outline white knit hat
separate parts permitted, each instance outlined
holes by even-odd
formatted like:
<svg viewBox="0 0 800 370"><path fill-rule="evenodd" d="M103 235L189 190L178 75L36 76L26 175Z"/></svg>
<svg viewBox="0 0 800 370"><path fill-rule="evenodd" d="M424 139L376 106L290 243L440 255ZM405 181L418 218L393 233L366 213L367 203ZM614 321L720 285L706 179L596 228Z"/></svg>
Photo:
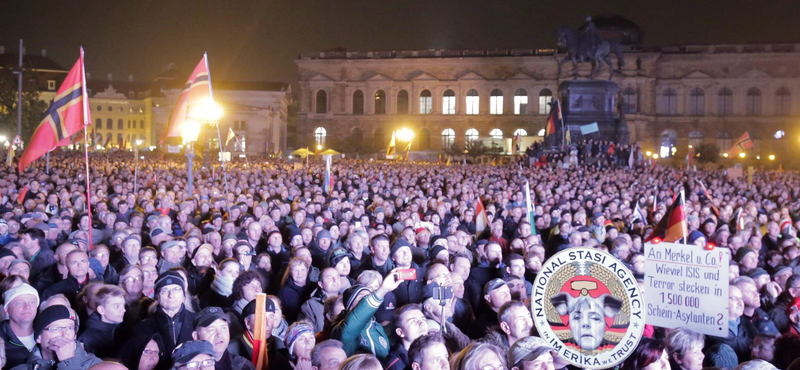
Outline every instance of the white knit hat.
<svg viewBox="0 0 800 370"><path fill-rule="evenodd" d="M4 300L5 306L8 306L13 299L20 295L26 294L30 294L36 296L36 305L38 309L40 302L38 292L31 285L23 283L23 284L17 286L6 291L3 296Z"/></svg>

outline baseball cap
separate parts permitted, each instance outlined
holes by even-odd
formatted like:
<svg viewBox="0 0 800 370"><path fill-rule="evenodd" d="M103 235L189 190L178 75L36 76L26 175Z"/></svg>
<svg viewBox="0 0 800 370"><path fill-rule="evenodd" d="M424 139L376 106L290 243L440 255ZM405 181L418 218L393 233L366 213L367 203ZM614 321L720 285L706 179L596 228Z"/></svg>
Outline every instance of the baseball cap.
<svg viewBox="0 0 800 370"><path fill-rule="evenodd" d="M215 321L221 319L229 323L229 318L221 308L212 306L205 308L196 314L194 321L194 325L195 329L198 327L206 327L211 324Z"/></svg>

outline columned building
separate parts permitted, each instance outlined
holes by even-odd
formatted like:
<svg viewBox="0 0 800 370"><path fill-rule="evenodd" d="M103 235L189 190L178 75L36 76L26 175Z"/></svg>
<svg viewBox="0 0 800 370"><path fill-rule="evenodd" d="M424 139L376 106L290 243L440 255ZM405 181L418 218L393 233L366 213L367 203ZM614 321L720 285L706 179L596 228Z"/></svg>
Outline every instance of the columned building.
<svg viewBox="0 0 800 370"><path fill-rule="evenodd" d="M561 49L439 50L352 52L343 51L304 53L295 62L299 70L299 110L297 120L298 146L320 145L343 151L378 151L385 149L393 131L406 127L416 132L413 149L439 151L455 142L461 149L468 140L501 140L514 137L518 131L523 136L542 135L549 112L548 102L557 96L559 83L572 79L572 64L566 63L559 77L557 62L566 56ZM626 117L631 133L631 141L638 141L644 149L666 156L703 143L715 144L721 152L727 151L744 132L748 132L755 146L750 152L754 155L784 154L800 137L800 129L795 121L800 108L800 44L692 45L662 47L641 45L641 32L631 23L604 24L598 21L597 26L603 36L623 41L624 66L610 78L619 85L618 110ZM580 80L588 78L590 65L579 67ZM603 80L609 77L606 69L594 78ZM352 143L363 143L361 148Z"/></svg>

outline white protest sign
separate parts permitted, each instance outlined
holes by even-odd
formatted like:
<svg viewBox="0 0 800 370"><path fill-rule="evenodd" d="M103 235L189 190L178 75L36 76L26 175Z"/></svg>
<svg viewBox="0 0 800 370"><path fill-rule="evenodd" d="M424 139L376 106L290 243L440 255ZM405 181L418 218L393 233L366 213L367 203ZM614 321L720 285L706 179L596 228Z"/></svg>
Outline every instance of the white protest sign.
<svg viewBox="0 0 800 370"><path fill-rule="evenodd" d="M180 153L180 149L178 146L172 145L167 145L167 153Z"/></svg>
<svg viewBox="0 0 800 370"><path fill-rule="evenodd" d="M698 246L663 242L656 244L649 243L644 246L645 256L645 272L644 295L647 312L647 324L669 328L686 327L703 334L724 337L728 336L728 319L729 313L728 302L730 250L723 248L716 248L712 250L706 250Z"/></svg>

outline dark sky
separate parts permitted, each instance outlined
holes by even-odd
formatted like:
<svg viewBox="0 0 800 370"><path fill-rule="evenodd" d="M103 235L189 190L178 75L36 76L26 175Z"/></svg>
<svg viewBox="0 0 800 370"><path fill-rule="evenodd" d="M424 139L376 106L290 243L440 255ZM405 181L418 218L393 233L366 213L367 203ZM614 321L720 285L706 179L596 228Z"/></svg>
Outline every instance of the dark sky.
<svg viewBox="0 0 800 370"><path fill-rule="evenodd" d="M139 80L152 79L170 62L187 75L205 51L209 51L212 79L259 81L295 81L294 61L300 52L319 51L339 46L352 50L384 50L446 48L472 48L476 49L554 47L556 28L563 26L579 27L586 15L618 13L637 23L645 31L645 43L650 45L767 42L800 42L800 1L718 1L702 0L684 1L558 0L514 1L510 0L462 1L429 0L413 1L383 0L215 0L91 0L0 0L0 43L9 52L16 52L20 38L24 39L28 53L39 53L46 48L49 56L68 68L76 60L79 45L85 46L87 70L96 78L113 72L115 79L125 79L131 73Z"/></svg>

